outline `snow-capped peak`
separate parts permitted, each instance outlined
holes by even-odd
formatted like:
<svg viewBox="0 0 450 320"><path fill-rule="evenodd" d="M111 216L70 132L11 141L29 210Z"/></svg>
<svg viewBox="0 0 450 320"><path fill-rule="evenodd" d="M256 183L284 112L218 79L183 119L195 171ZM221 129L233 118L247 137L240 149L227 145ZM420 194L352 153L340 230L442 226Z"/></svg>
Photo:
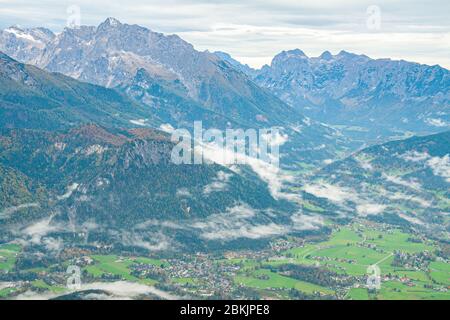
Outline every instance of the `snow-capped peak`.
<svg viewBox="0 0 450 320"><path fill-rule="evenodd" d="M117 27L122 25L120 21L112 17L108 17L104 22L100 24L98 28L101 29L105 27Z"/></svg>

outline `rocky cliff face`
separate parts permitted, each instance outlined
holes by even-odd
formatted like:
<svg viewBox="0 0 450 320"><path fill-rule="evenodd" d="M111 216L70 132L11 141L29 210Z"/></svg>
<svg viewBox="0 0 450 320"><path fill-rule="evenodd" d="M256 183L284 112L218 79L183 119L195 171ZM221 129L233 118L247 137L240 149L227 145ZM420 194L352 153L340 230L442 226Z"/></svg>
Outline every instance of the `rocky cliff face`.
<svg viewBox="0 0 450 320"><path fill-rule="evenodd" d="M346 145L345 139L340 138L338 130L323 125L305 118L298 110L284 103L267 90L260 87L246 75L215 55L208 52L197 52L192 45L175 35L166 36L136 25L123 24L113 18L109 18L97 27L81 27L77 29L66 29L48 42L37 59L27 60L49 71L62 73L76 79L116 89L141 104L149 107L147 112L153 116L143 116L133 123L148 125L154 125L150 118L157 118L175 127L192 127L194 121L204 120L207 127L228 128L264 128L277 127L287 134L292 145L285 144L283 153L288 154L285 158L290 165L300 158L309 162L331 157L340 148ZM305 151L301 153L293 150L295 144ZM322 145L326 147L316 152L315 148Z"/></svg>
<svg viewBox="0 0 450 320"><path fill-rule="evenodd" d="M238 68L253 77L256 83L270 91L292 106L314 119L332 124L360 126L369 129L384 127L385 134L395 131L410 130L415 132L445 130L450 124L449 104L450 72L438 66L430 66L404 61L396 61L388 59L375 60L363 55L357 55L343 51L336 55L326 52L318 57L307 57L300 49L279 53L273 60L270 66L265 66L260 70L246 71L245 65ZM373 130L382 134L383 130Z"/></svg>
<svg viewBox="0 0 450 320"><path fill-rule="evenodd" d="M9 55L12 56L21 61L25 61L29 63L37 63L37 61L41 56L46 46L55 38L55 34L50 30L43 28L35 28L23 29L16 26L11 27L0 31L0 50Z"/></svg>
<svg viewBox="0 0 450 320"><path fill-rule="evenodd" d="M48 71L61 73L79 80L107 87L122 86L132 82L138 70L143 69L156 80L180 82L186 90L186 96L199 102L206 107L218 113L231 115L239 121L258 123L266 117L273 123L280 123L290 118L301 119L301 115L264 90L258 87L244 75L228 65L212 53L196 51L193 46L175 35L166 36L136 25L123 24L113 18L109 18L97 27L81 27L77 29L67 29L50 39L35 44L26 42L24 38L4 38L0 47L12 47L6 53L24 62L33 64ZM22 50L14 50L13 43L21 43Z"/></svg>

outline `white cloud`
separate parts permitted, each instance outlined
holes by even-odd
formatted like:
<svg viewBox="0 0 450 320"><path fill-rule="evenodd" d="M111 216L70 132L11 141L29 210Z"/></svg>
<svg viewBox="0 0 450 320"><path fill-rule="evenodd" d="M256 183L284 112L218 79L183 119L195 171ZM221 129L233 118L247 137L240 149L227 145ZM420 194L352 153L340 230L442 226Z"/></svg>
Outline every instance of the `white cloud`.
<svg viewBox="0 0 450 320"><path fill-rule="evenodd" d="M47 250L54 252L60 252L64 247L64 241L61 239L57 239L50 237L47 238L47 237L42 239L42 243L46 246Z"/></svg>
<svg viewBox="0 0 450 320"><path fill-rule="evenodd" d="M165 132L170 133L172 133L175 129L172 125L168 124L162 124L161 126L160 124L160 129Z"/></svg>
<svg viewBox="0 0 450 320"><path fill-rule="evenodd" d="M182 188L178 189L176 193L177 197L192 197L192 194L190 192L187 188Z"/></svg>
<svg viewBox="0 0 450 320"><path fill-rule="evenodd" d="M27 204L23 204L16 206L14 206L6 208L1 211L0 212L0 219L2 219L8 217L13 214L21 210L29 208L38 207L41 205L38 203L25 203Z"/></svg>
<svg viewBox="0 0 450 320"><path fill-rule="evenodd" d="M53 225L51 223L53 217L49 217L49 218L44 219L30 225L25 228L21 231L22 233L23 234L31 238L31 242L37 244L39 244L44 236L51 232L57 231L59 226Z"/></svg>
<svg viewBox="0 0 450 320"><path fill-rule="evenodd" d="M424 224L420 219L416 218L403 214L399 213L401 214L398 214L400 217L404 219L413 224L422 225Z"/></svg>
<svg viewBox="0 0 450 320"><path fill-rule="evenodd" d="M293 224L292 228L295 230L314 230L318 229L324 225L324 220L322 217L318 216L313 216L305 215L301 213L297 213L291 217Z"/></svg>
<svg viewBox="0 0 450 320"><path fill-rule="evenodd" d="M118 281L110 283L100 282L87 284L83 284L81 290L100 290L105 291L113 295L112 299L130 299L135 298L140 295L151 294L157 295L159 297L168 300L174 300L179 298L175 296L163 291L150 286L124 281Z"/></svg>
<svg viewBox="0 0 450 320"><path fill-rule="evenodd" d="M271 195L276 199L284 199L297 202L299 201L299 195L285 191L285 185L294 181L294 176L283 170L279 166L277 161L273 159L274 155L270 154L266 155L271 159L261 159L252 157L246 154L241 154L222 146L218 146L214 143L202 143L200 140L195 150L196 153L202 153L204 158L209 161L228 167L233 171L236 166L233 164L244 164L249 166L263 181L267 183ZM288 140L288 136L284 134L279 133L270 140L271 146L281 146Z"/></svg>
<svg viewBox="0 0 450 320"><path fill-rule="evenodd" d="M421 184L419 182L409 179L411 180L405 180L400 177L396 176L394 176L383 173L383 175L382 173L383 178L392 183L403 186L404 187L413 189L417 191L420 191L422 188Z"/></svg>
<svg viewBox="0 0 450 320"><path fill-rule="evenodd" d="M258 239L283 234L288 232L285 226L278 225L274 223L272 223L265 225L243 225L237 228L231 229L221 229L203 233L202 237L208 240L231 240L241 238Z"/></svg>
<svg viewBox="0 0 450 320"><path fill-rule="evenodd" d="M155 295L163 299L170 300L175 300L180 298L178 297L153 287L141 284L125 281L117 281L115 282L98 282L86 284L82 284L80 291L93 290L99 290L107 292L110 295L91 296L91 298L96 298L116 300L125 300L134 299L141 295L146 295L148 294ZM57 294L49 292L40 293L32 291L27 291L14 298L18 300L46 300L54 298L61 295L71 293L70 289L65 291L67 292L61 294Z"/></svg>
<svg viewBox="0 0 450 320"><path fill-rule="evenodd" d="M421 162L426 160L430 157L429 154L415 151L410 151L398 156L402 159L413 162Z"/></svg>
<svg viewBox="0 0 450 320"><path fill-rule="evenodd" d="M150 251L160 251L167 250L170 246L170 241L167 236L161 233L153 233L149 235L149 239L144 238L145 234L134 232L121 232L120 235L123 244L127 245L132 246L143 248Z"/></svg>
<svg viewBox="0 0 450 320"><path fill-rule="evenodd" d="M223 171L219 171L216 178L209 184L204 187L203 193L207 195L212 193L217 192L225 191L227 188L227 184L232 175L233 174L227 173Z"/></svg>
<svg viewBox="0 0 450 320"><path fill-rule="evenodd" d="M139 119L135 120L130 120L130 124L131 123L135 125L142 126L146 126L147 119Z"/></svg>
<svg viewBox="0 0 450 320"><path fill-rule="evenodd" d="M280 223L255 221L256 215L260 218L265 217L274 217L274 213L269 210L256 210L245 204L241 204L230 208L224 213L212 215L206 220L198 221L193 223L191 226L201 232L201 237L207 240L217 240L228 241L241 238L256 239L266 238L274 236L284 235L294 231L312 230L316 230L324 225L324 219L319 216L315 216L305 215L301 213L297 213L291 216L291 223Z"/></svg>
<svg viewBox="0 0 450 320"><path fill-rule="evenodd" d="M394 193L396 194L388 195L387 197L392 200L402 200L415 202L417 203L423 207L429 207L432 205L431 202L428 201L419 197L404 194L400 193Z"/></svg>
<svg viewBox="0 0 450 320"><path fill-rule="evenodd" d="M49 291L45 292L37 292L29 290L25 292L18 295L13 298L16 300L47 300L52 299L58 296L60 294L56 294Z"/></svg>
<svg viewBox="0 0 450 320"><path fill-rule="evenodd" d="M229 208L226 212L209 216L207 220L198 221L193 223L192 228L197 229L201 232L201 237L208 240L231 240L241 238L245 238L256 239L281 234L287 231L285 227L277 225L273 223L265 224L256 224L252 222L253 218L257 215L257 211L246 204L242 204Z"/></svg>
<svg viewBox="0 0 450 320"><path fill-rule="evenodd" d="M383 212L386 208L386 206L384 205L368 203L364 204L361 204L356 206L357 213L362 216L373 215L379 214Z"/></svg>
<svg viewBox="0 0 450 320"><path fill-rule="evenodd" d="M443 177L446 181L450 183L450 154L449 156L448 154L441 158L439 157L434 157L430 158L427 162L427 164L432 170L435 175Z"/></svg>
<svg viewBox="0 0 450 320"><path fill-rule="evenodd" d="M78 189L79 185L78 183L73 183L67 187L67 189L66 193L62 195L57 197L58 200L65 200L69 198L70 198L74 191L76 191Z"/></svg>
<svg viewBox="0 0 450 320"><path fill-rule="evenodd" d="M450 182L450 155L448 154L442 157L433 157L425 152L421 153L414 151L412 152L408 152L404 154L399 156L401 158L407 161L418 162L423 162L433 171L434 175L439 176L443 178L448 182Z"/></svg>
<svg viewBox="0 0 450 320"><path fill-rule="evenodd" d="M369 171L373 171L374 168L373 167L369 159L364 158L364 155L360 155L362 156L357 156L353 158L357 161L361 168L362 168Z"/></svg>
<svg viewBox="0 0 450 320"><path fill-rule="evenodd" d="M356 191L347 188L329 184L327 183L322 183L318 184L313 184L304 186L303 189L304 191L313 195L320 198L325 198L332 201L336 203L342 203L348 200L355 201L358 199Z"/></svg>

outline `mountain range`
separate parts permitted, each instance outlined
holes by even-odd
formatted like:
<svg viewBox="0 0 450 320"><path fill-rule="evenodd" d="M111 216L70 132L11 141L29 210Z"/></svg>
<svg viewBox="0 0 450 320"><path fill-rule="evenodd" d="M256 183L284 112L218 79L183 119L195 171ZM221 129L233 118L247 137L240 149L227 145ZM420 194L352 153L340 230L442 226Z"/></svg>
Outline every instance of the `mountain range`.
<svg viewBox="0 0 450 320"><path fill-rule="evenodd" d="M90 234L86 241L125 243L146 248L157 247L159 241L174 247L184 247L190 240L191 249L207 246L210 242L219 241L226 245L239 238L262 238L285 231L303 231L291 219L299 205L279 198L283 191L280 186L273 187L270 180L278 177L267 175L266 168L229 168L217 164L191 165L176 165L171 162L171 154L174 144L167 133L149 126L164 123L148 106L133 99L121 91L79 81L58 73L50 73L33 66L20 63L4 54L0 54L0 111L2 115L0 134L0 222L5 239L10 236L35 239L39 245L50 239L65 238L75 233ZM226 219L229 223L224 227L214 219ZM138 122L141 117L149 120L145 126ZM234 216L235 210L244 210L245 214ZM34 233L34 226L42 231Z"/></svg>
<svg viewBox="0 0 450 320"><path fill-rule="evenodd" d="M335 55L326 51L318 57L308 57L299 49L284 51L274 57L272 63L258 70L242 64L223 52L210 53L197 51L192 45L175 35L167 36L137 25L124 24L113 18L108 18L98 26L82 26L76 29L67 28L57 35L45 28L28 28L10 27L0 32L0 51L21 62L33 65L51 72L57 72L81 81L119 90L133 99L154 109L153 115L159 115L160 120L174 126L191 126L193 117L204 119L208 126L223 128L230 126L250 127L277 126L283 127L297 141L309 141L315 137L322 137L320 144L325 144L330 151L336 146L323 137L334 134L338 131L354 142L341 141L338 148L329 154L346 147L364 146L412 134L424 134L448 130L450 123L449 71L439 66L429 66L411 62L386 59L372 59L366 56L343 51ZM314 130L304 130L305 137L295 137L299 133L291 128L303 127L305 122L314 122ZM186 112L180 112L179 105L188 106ZM320 125L321 122L332 126L335 131Z"/></svg>
<svg viewBox="0 0 450 320"><path fill-rule="evenodd" d="M289 136L289 140L283 147L282 152L288 155L286 162L291 164L295 161L320 161L334 156L338 150L348 148L350 143L337 130L304 117L299 111L283 102L267 90L259 86L244 74L212 53L198 51L190 44L175 35L167 36L136 25L123 24L115 19L109 18L96 27L83 26L77 29L65 29L60 34L51 36L51 31L39 29L28 29L22 30L14 27L4 30L0 39L0 50L23 63L31 64L47 71L60 73L72 78L112 89L131 98L135 102L145 106L149 114L133 121L141 124L156 127L162 124L168 124L175 128L192 128L194 119L205 121L205 127L224 128L259 128L278 127L283 129L283 133ZM306 151L295 153L295 149ZM49 36L40 38L41 33ZM325 148L316 149L318 145Z"/></svg>
<svg viewBox="0 0 450 320"><path fill-rule="evenodd" d="M448 239L449 134L449 71L438 66L427 66L403 61L377 60L343 51L335 56L327 52L316 58L309 58L300 50L285 51L276 56L270 65L258 70L241 64L224 52L200 52L176 35L167 36L140 26L125 24L109 18L98 26L83 26L56 34L44 28L24 29L13 27L0 31L0 124L0 224L4 241L14 236L48 247L59 239L81 243L111 243L154 250L177 248L192 250L223 246L232 247L248 245L247 241L265 240L275 236L326 231L328 222L340 222L359 217L412 226ZM202 120L208 128L279 128L282 134L280 171L254 162L246 166L227 166L216 164L175 166L170 160L173 145L166 128L192 128L195 120ZM442 133L403 139L414 134L428 134L437 131ZM394 136L398 140L381 144Z"/></svg>
<svg viewBox="0 0 450 320"><path fill-rule="evenodd" d="M389 59L372 59L364 55L359 55L343 51L336 55L326 51L318 57L309 57L299 49L282 52L274 57L271 64L256 70L241 64L230 56L222 53L215 53L220 57L250 77L260 86L266 88L287 103L313 119L334 125L346 127L358 131L358 135L366 135L370 137L394 135L406 131L420 133L444 131L450 127L450 71L437 65L431 66L404 61L397 61Z"/></svg>
<svg viewBox="0 0 450 320"><path fill-rule="evenodd" d="M0 50L23 62L32 64L47 71L61 73L81 81L95 84L110 88L119 86L136 85L143 80L143 74L150 78L176 88L184 97L194 99L210 110L222 114L227 114L238 121L251 124L268 122L275 123L286 120L289 115L301 121L300 115L265 90L260 88L247 78L211 53L196 51L193 46L175 35L166 36L136 25L123 24L113 18L109 18L97 27L81 27L77 29L66 29L58 35L44 39L34 37L34 29L28 30L27 37L6 38L6 43L0 44ZM18 55L17 45L13 46L11 42L28 42L29 56L22 49L23 55ZM151 105L152 96L148 95L147 99ZM40 50L40 55L32 54ZM34 45L29 38L35 39ZM26 47L23 43L19 48ZM145 82L142 87L147 88Z"/></svg>

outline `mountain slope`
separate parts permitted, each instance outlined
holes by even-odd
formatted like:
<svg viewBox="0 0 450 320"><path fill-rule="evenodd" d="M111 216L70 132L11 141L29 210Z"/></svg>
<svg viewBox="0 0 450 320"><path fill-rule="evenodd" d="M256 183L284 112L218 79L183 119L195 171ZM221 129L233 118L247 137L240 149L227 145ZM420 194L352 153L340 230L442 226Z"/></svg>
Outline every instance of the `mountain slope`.
<svg viewBox="0 0 450 320"><path fill-rule="evenodd" d="M336 162L326 167L317 173L309 184L303 187L304 192L308 195L313 197L315 204L324 208L328 207L343 216L351 217L360 216L387 222L393 222L397 224L411 225L417 228L422 228L448 239L450 228L449 212L450 211L450 131L442 133L392 142L368 148L356 153L345 160Z"/></svg>
<svg viewBox="0 0 450 320"><path fill-rule="evenodd" d="M16 26L13 26L4 30L0 30L0 51L1 51L11 56L14 55L18 60L30 63L36 62L36 59L40 57L47 44L55 38L55 34L51 31L45 28L22 29Z"/></svg>
<svg viewBox="0 0 450 320"><path fill-rule="evenodd" d="M125 127L132 126L149 126L158 127L162 124L169 123L179 124L188 123L192 124L196 119L203 119L206 125L221 127L226 126L232 119L212 112L193 100L179 93L175 83L156 81L143 69L139 69L135 77L131 83L115 90L78 81L72 78L56 73L49 73L33 66L20 63L0 52L0 111L2 115L0 122L2 127L12 128L19 127L27 128L54 129L66 128L84 123L93 122L110 127L119 126Z"/></svg>
<svg viewBox="0 0 450 320"><path fill-rule="evenodd" d="M194 121L205 120L205 127L222 129L231 128L257 129L275 127L280 128L290 139L282 148L287 166L291 166L300 161L312 162L332 158L340 151L348 147L348 142L334 129L308 119L266 90L261 88L245 75L215 55L208 52L198 52L188 43L176 36L165 36L136 25L123 24L114 19L110 18L97 27L82 27L78 29L66 29L47 44L37 60L30 57L29 61L40 67L53 72L59 72L76 79L113 88L132 99L137 103L148 107L149 116L142 115L137 123L146 125L155 126L152 117L159 120L158 128L161 123L169 124L173 127L192 129Z"/></svg>
<svg viewBox="0 0 450 320"><path fill-rule="evenodd" d="M234 59L231 55L225 52L217 51L218 52L214 52L214 54L224 61L225 61L231 65L251 78L253 78L258 74L257 70L254 69L247 65L242 64L238 61Z"/></svg>
<svg viewBox="0 0 450 320"><path fill-rule="evenodd" d="M2 115L0 126L0 150L1 186L5 193L0 206L2 231L6 242L8 234L45 245L41 240L50 241L68 237L77 243L82 240L71 237L75 233L88 233L93 237L90 241L120 243L151 248L161 239L182 247L190 243L192 249L212 245L230 245L231 241L239 238L256 240L269 238L274 235L320 228L321 224L303 223L299 217L291 219L298 209L296 203L278 199L274 192L273 182L279 194L282 190L275 177L244 167L231 169L216 164L194 165L174 165L171 160L172 143L169 135L142 126L157 126L167 119L176 119L177 114L171 114L165 107L173 107L178 100L180 111L195 117L199 111L202 118L223 123L223 117L204 108L195 101L177 93L176 82L156 82L143 70L138 71L135 80L141 85L109 89L78 81L60 74L46 72L35 67L22 64L2 54L0 58L0 111ZM152 108L139 102L138 96L133 96L134 102L122 93L131 88L135 90L145 88L145 93L151 94L155 103ZM304 145L314 145L314 141L307 141ZM156 106L163 110L155 113Z"/></svg>
<svg viewBox="0 0 450 320"><path fill-rule="evenodd" d="M298 215L293 219L298 209L295 205L284 200L277 200L271 194L267 183L240 170L234 171L216 164L206 165L174 165L170 159L173 146L166 134L148 129L108 129L93 125L89 125L56 132L22 129L2 129L0 136L0 151L1 185L14 199L2 199L0 228L4 231L13 230L26 240L34 226L40 225L39 238L65 238L76 243L80 241L121 244L150 249L162 242L178 247L192 250L213 244L227 246L237 238L258 240L285 233L315 230L322 226L320 222L302 221ZM78 238L79 233L89 233L91 238L83 240ZM11 185L12 178L19 182Z"/></svg>
<svg viewBox="0 0 450 320"><path fill-rule="evenodd" d="M359 126L365 129L374 130L375 134L385 135L397 131L429 132L446 130L450 124L449 103L450 71L438 66L428 66L410 62L385 59L373 60L366 56L353 54L343 51L336 55L324 52L320 57L308 58L300 49L283 52L275 56L270 66L265 66L260 70L251 70L247 72L261 86L267 88L284 101L300 110L306 115L317 120L336 125ZM240 66L241 71L247 68Z"/></svg>
<svg viewBox="0 0 450 320"><path fill-rule="evenodd" d="M18 171L2 164L0 164L0 225L2 220L9 219L14 220L15 213L20 212L27 218L39 216L39 212L43 210L42 208L46 206L49 195L45 187L29 178L25 175Z"/></svg>
<svg viewBox="0 0 450 320"><path fill-rule="evenodd" d="M116 91L85 83L80 82L60 74L51 74L32 66L22 64L0 52L0 127L7 128L27 128L56 129L65 128L82 123L91 122L112 126L116 125L129 126L130 120L151 117L151 113L142 106Z"/></svg>
<svg viewBox="0 0 450 320"><path fill-rule="evenodd" d="M36 59L33 54L22 60L52 72L58 72L80 80L108 87L113 87L131 82L139 69L143 69L154 78L169 81L177 80L185 87L187 95L215 112L232 116L238 122L250 123L261 122L263 117L270 119L270 123L279 123L293 117L301 117L295 110L291 109L272 95L257 86L247 78L211 53L196 51L193 46L174 35L166 36L136 25L123 24L113 18L109 18L97 27L82 27L78 29L66 29L46 44L42 54ZM19 52L15 52L12 56L17 58Z"/></svg>

